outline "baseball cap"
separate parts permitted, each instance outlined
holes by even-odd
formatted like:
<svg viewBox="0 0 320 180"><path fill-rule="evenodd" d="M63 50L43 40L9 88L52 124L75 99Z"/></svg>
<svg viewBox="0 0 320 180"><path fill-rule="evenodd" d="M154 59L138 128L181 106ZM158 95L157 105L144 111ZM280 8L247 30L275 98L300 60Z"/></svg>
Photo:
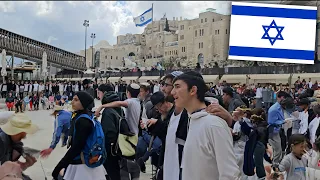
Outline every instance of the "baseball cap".
<svg viewBox="0 0 320 180"><path fill-rule="evenodd" d="M153 94L152 95L150 98L151 102L153 106L152 108L154 108L157 104L162 103L165 101L165 96L163 92L159 91L158 91Z"/></svg>

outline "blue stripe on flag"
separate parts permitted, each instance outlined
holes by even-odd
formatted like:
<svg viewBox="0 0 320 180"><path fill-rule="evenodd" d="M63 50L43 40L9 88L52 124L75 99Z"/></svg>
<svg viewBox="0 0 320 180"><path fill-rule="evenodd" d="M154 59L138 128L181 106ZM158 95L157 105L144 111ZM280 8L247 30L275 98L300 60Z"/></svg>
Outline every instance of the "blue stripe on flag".
<svg viewBox="0 0 320 180"><path fill-rule="evenodd" d="M143 14L139 15L142 16L147 13L153 10L152 9L151 7L150 9L146 10Z"/></svg>
<svg viewBox="0 0 320 180"><path fill-rule="evenodd" d="M241 56L256 57L275 58L290 59L309 60L314 60L315 55L314 52L315 51L300 50L280 49L263 48L249 47L230 46L229 51L229 55L232 56Z"/></svg>
<svg viewBox="0 0 320 180"><path fill-rule="evenodd" d="M307 19L316 20L317 18L317 10L296 9L278 8L265 7L247 6L246 6L232 5L232 15L254 16L274 17L284 18L288 18Z"/></svg>
<svg viewBox="0 0 320 180"><path fill-rule="evenodd" d="M136 26L140 26L138 27L143 26L144 26L152 21L152 18L140 24L136 24Z"/></svg>

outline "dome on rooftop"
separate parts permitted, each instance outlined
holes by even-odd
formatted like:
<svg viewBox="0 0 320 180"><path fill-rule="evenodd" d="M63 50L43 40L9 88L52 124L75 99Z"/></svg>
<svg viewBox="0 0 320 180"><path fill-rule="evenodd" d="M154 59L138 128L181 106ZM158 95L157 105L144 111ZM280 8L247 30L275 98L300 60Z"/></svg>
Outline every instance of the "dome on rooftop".
<svg viewBox="0 0 320 180"><path fill-rule="evenodd" d="M201 12L201 13L208 12L216 12L216 9L212 8L207 8L207 9Z"/></svg>

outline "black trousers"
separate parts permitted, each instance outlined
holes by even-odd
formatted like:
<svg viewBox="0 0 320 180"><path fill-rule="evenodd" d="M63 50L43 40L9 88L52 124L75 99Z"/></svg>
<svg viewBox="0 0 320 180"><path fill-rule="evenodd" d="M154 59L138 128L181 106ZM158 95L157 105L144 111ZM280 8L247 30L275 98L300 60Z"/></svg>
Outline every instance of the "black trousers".
<svg viewBox="0 0 320 180"><path fill-rule="evenodd" d="M122 159L118 156L113 156L110 151L109 153L107 150L107 158L104 164L103 164L105 169L106 169L108 175L107 180L121 180L120 173L120 159Z"/></svg>

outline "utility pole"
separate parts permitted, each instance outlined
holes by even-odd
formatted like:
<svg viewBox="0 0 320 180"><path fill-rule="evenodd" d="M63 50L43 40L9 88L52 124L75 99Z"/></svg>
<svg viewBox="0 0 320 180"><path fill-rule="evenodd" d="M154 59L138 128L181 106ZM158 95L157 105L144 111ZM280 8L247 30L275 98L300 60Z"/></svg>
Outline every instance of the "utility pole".
<svg viewBox="0 0 320 180"><path fill-rule="evenodd" d="M89 27L89 20L84 20L83 26L85 27L85 63L87 61L86 56L86 49L87 35L87 27Z"/></svg>
<svg viewBox="0 0 320 180"><path fill-rule="evenodd" d="M93 49L93 44L95 37L96 39L96 34L95 33L91 33L91 36L90 36L92 39L92 67L96 67L95 64L94 54Z"/></svg>

